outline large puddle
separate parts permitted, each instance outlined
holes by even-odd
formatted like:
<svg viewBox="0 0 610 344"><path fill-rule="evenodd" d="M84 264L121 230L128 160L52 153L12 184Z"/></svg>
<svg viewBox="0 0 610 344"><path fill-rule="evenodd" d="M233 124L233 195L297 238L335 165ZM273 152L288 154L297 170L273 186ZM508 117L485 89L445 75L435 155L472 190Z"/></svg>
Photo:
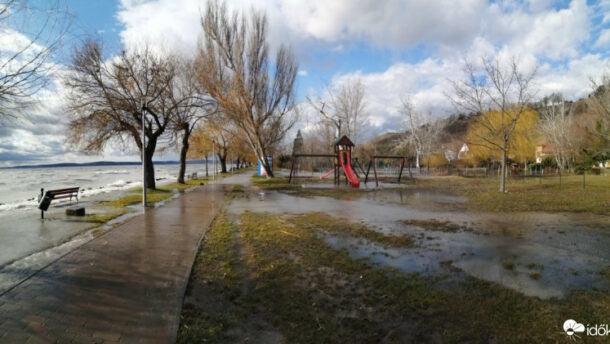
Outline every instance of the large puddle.
<svg viewBox="0 0 610 344"><path fill-rule="evenodd" d="M608 290L610 286L607 275L602 273L610 268L610 217L587 214L526 212L522 213L480 213L466 212L461 204L465 199L450 194L436 193L424 193L408 189L384 189L364 193L361 198L350 200L339 200L323 197L304 198L273 191L262 191L250 194L249 198L237 198L227 207L230 214L237 215L245 211L278 214L301 214L309 212L322 212L356 222L360 222L375 230L393 234L406 233L411 234L418 244L415 248L387 248L358 239L330 236L323 236L332 247L347 249L353 257L367 257L379 264L388 265L410 272L433 274L445 274L459 271L477 278L497 283L527 295L543 298L561 297L573 289L591 289ZM454 232L435 231L414 225L406 225L402 220L432 220L453 222L471 230Z"/></svg>

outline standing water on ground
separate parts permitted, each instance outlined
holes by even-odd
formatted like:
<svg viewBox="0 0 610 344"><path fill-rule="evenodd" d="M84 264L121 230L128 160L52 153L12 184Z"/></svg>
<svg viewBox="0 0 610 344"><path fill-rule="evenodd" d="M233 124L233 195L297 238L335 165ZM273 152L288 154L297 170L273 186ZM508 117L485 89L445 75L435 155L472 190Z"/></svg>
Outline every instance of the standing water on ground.
<svg viewBox="0 0 610 344"><path fill-rule="evenodd" d="M522 213L486 213L470 212L460 205L465 199L449 194L434 192L423 192L406 189L387 189L362 193L360 198L349 200L340 200L324 197L300 197L273 191L259 191L246 198L235 199L229 206L229 213L235 215L246 211L277 214L301 214L311 212L322 212L351 221L363 223L372 229L389 234L408 234L417 242L414 248L387 248L358 239L325 235L327 243L336 248L346 248L354 258L367 257L376 263L396 267L405 271L432 274L445 274L459 271L476 278L494 282L527 295L543 298L562 297L572 289L593 289L606 290L610 288L607 274L610 267L610 250L606 250L610 242L610 218L591 214L530 212ZM448 228L438 227L439 223L453 223Z"/></svg>

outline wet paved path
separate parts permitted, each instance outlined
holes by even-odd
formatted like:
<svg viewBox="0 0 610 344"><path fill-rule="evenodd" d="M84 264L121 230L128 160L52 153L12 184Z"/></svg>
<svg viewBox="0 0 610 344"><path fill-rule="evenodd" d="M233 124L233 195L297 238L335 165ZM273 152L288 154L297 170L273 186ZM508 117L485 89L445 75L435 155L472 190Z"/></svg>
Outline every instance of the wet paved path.
<svg viewBox="0 0 610 344"><path fill-rule="evenodd" d="M175 341L183 297L200 239L223 204L224 194L223 185L207 185L195 189L158 208L147 209L146 213L130 220L107 233L78 248L36 274L31 278L0 297L0 343L171 343Z"/></svg>

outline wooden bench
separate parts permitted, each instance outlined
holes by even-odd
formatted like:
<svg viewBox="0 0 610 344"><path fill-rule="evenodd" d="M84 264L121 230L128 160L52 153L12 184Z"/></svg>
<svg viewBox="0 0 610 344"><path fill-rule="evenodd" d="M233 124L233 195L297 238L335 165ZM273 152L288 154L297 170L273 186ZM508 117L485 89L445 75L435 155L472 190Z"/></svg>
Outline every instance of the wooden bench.
<svg viewBox="0 0 610 344"><path fill-rule="evenodd" d="M75 197L78 203L78 193L81 187L73 187L69 188L60 189L52 190L47 190L45 194L44 189L41 189L41 193L39 201L39 205L38 207L41 211L41 218L44 218L44 211L46 211L50 205L52 200L57 199L69 198L71 202L73 196Z"/></svg>

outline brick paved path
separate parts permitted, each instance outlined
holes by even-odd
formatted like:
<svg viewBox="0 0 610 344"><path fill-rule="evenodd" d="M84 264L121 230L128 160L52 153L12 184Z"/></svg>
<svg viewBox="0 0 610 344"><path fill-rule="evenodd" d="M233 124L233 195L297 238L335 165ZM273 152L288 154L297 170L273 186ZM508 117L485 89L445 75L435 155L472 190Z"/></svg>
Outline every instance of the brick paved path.
<svg viewBox="0 0 610 344"><path fill-rule="evenodd" d="M207 185L193 190L159 208L148 208L145 214L132 219L101 236L76 249L12 290L0 297L0 343L174 343L178 327L182 301L200 239L224 202L223 185Z"/></svg>

